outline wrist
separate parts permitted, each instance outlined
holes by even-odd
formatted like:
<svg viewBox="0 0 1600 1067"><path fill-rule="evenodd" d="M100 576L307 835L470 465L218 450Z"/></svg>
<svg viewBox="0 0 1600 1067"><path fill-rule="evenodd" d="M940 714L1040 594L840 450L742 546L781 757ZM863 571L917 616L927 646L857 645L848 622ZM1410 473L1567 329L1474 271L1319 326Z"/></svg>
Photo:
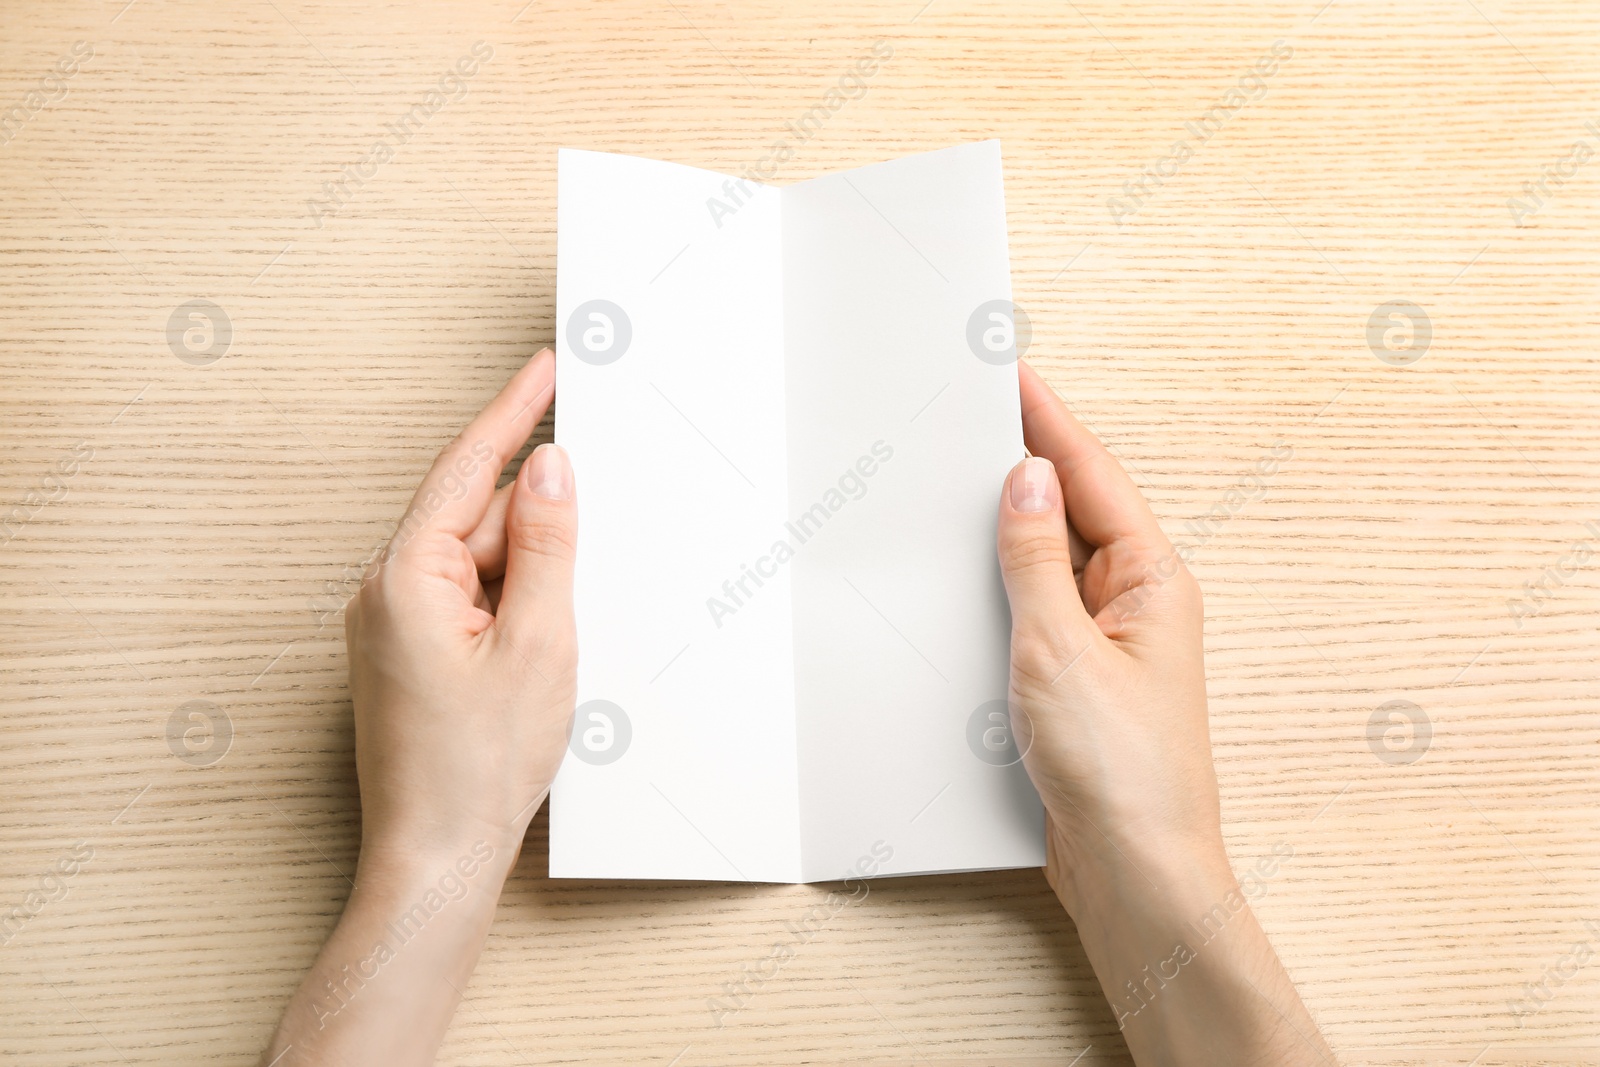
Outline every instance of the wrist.
<svg viewBox="0 0 1600 1067"><path fill-rule="evenodd" d="M1075 922L1112 912L1141 914L1179 924L1238 886L1219 835L1124 835L1116 839L1096 832L1092 841L1071 840L1060 834L1052 844L1057 856L1058 876L1053 883L1060 900Z"/></svg>
<svg viewBox="0 0 1600 1067"><path fill-rule="evenodd" d="M504 849L481 842L458 852L435 854L362 851L352 891L338 925L355 957L397 957L415 962L426 957L450 973L468 974L493 921L505 875Z"/></svg>
<svg viewBox="0 0 1600 1067"><path fill-rule="evenodd" d="M373 877L404 882L443 874L447 868L456 868L460 875L478 881L484 869L502 882L517 860L531 815L512 824L496 823L476 818L459 817L441 818L427 812L389 810L364 816L359 867Z"/></svg>
<svg viewBox="0 0 1600 1067"><path fill-rule="evenodd" d="M349 907L388 913L410 910L418 901L429 907L429 912L448 910L465 912L494 907L518 851L504 841L483 836L455 846L421 845L412 840L364 839Z"/></svg>

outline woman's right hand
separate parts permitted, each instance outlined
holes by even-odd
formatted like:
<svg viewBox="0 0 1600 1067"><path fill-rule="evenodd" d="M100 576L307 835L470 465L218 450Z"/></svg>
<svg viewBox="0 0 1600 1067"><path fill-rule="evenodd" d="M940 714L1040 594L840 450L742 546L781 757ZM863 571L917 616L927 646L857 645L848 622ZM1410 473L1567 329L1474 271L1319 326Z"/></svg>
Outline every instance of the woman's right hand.
<svg viewBox="0 0 1600 1067"><path fill-rule="evenodd" d="M998 548L1013 615L1011 701L1022 714L1015 727L1028 769L1045 803L1050 822L1051 883L1070 910L1074 872L1089 868L1098 857L1158 851L1215 859L1222 856L1218 796L1209 740L1202 642L1203 612L1199 586L1161 530L1148 504L1113 456L1072 415L1032 368L1019 363L1025 441L1032 455L1012 470L1001 505Z"/></svg>
<svg viewBox="0 0 1600 1067"><path fill-rule="evenodd" d="M1000 503L998 549L1012 614L1010 695L1014 734L1046 811L1047 879L1071 917L1138 1064L1290 1067L1335 1062L1257 922L1230 867L1221 836L1219 795L1210 749L1203 655L1203 610L1200 590L1132 481L1095 437L1079 424L1036 372L1018 362L1025 441L1032 455L1010 472Z"/></svg>

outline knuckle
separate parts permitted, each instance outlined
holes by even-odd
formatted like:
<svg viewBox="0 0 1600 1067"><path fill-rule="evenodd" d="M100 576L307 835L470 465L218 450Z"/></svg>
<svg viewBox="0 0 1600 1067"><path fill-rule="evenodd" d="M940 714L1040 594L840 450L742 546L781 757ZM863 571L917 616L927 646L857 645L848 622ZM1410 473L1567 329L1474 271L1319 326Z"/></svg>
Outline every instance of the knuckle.
<svg viewBox="0 0 1600 1067"><path fill-rule="evenodd" d="M386 576L383 569L378 570L365 576L355 594L347 604L347 613L351 614L370 609L376 602L380 602L387 584Z"/></svg>
<svg viewBox="0 0 1600 1067"><path fill-rule="evenodd" d="M1065 568L1070 574L1071 562L1070 548L1067 538L1051 532L1039 531L1009 538L1004 546L1004 560L1008 568L1014 571L1026 571L1046 569Z"/></svg>
<svg viewBox="0 0 1600 1067"><path fill-rule="evenodd" d="M1185 611L1203 611L1203 596L1198 581L1176 553L1172 553L1151 567L1152 580L1158 592Z"/></svg>
<svg viewBox="0 0 1600 1067"><path fill-rule="evenodd" d="M479 439L469 440L464 429L454 437L440 450L437 461L441 466L460 467L473 470L496 458L496 451L491 442Z"/></svg>
<svg viewBox="0 0 1600 1067"><path fill-rule="evenodd" d="M1204 610L1204 596L1201 584L1186 567L1180 571L1176 587L1182 604L1188 609L1203 616Z"/></svg>
<svg viewBox="0 0 1600 1067"><path fill-rule="evenodd" d="M1129 560L1130 568L1140 576L1135 584L1145 585L1188 595L1198 589L1197 583L1184 561L1182 554L1176 549L1157 550L1149 547L1141 547Z"/></svg>
<svg viewBox="0 0 1600 1067"><path fill-rule="evenodd" d="M371 596L385 583L388 571L394 566L395 558L392 545L385 547L378 557L364 569L354 600L359 600L363 594Z"/></svg>
<svg viewBox="0 0 1600 1067"><path fill-rule="evenodd" d="M486 465L497 471L503 464L491 443L480 439L468 440L462 433L451 440L437 455L432 468L432 477L438 491L452 498L457 498Z"/></svg>
<svg viewBox="0 0 1600 1067"><path fill-rule="evenodd" d="M375 612L381 619L386 614L403 608L407 599L406 588L408 584L403 575L391 575L378 577L365 586L359 596L364 602L365 608L361 610Z"/></svg>
<svg viewBox="0 0 1600 1067"><path fill-rule="evenodd" d="M576 529L567 516L533 515L524 514L508 526L508 541L514 550L555 561L566 562L574 558L576 551Z"/></svg>

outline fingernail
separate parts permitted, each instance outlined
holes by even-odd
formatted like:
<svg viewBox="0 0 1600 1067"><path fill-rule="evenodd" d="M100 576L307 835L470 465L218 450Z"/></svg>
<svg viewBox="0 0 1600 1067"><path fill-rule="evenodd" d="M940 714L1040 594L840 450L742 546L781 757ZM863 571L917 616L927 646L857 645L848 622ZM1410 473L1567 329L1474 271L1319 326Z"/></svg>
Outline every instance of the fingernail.
<svg viewBox="0 0 1600 1067"><path fill-rule="evenodd" d="M538 446L524 463L523 476L527 487L535 494L549 500L563 501L572 498L572 472L566 452L557 445L547 443Z"/></svg>
<svg viewBox="0 0 1600 1067"><path fill-rule="evenodd" d="M1056 505L1059 489L1053 466L1047 459L1032 457L1025 460L1013 475L1010 492L1012 506L1017 512L1034 513L1051 510Z"/></svg>

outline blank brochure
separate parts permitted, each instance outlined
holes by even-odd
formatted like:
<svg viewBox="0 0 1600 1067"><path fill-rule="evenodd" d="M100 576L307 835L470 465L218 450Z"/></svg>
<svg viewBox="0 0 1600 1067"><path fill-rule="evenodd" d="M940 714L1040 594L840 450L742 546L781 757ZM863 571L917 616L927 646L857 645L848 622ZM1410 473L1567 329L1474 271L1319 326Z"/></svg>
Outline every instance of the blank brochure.
<svg viewBox="0 0 1600 1067"><path fill-rule="evenodd" d="M1009 616L993 543L1003 477L1022 455L1000 149L993 140L886 162L778 188L672 163L571 149L559 152L557 440L573 458L580 518L575 598L579 639L578 706L568 752L551 794L551 877L797 882L1043 865L1043 813L1007 729Z"/></svg>

